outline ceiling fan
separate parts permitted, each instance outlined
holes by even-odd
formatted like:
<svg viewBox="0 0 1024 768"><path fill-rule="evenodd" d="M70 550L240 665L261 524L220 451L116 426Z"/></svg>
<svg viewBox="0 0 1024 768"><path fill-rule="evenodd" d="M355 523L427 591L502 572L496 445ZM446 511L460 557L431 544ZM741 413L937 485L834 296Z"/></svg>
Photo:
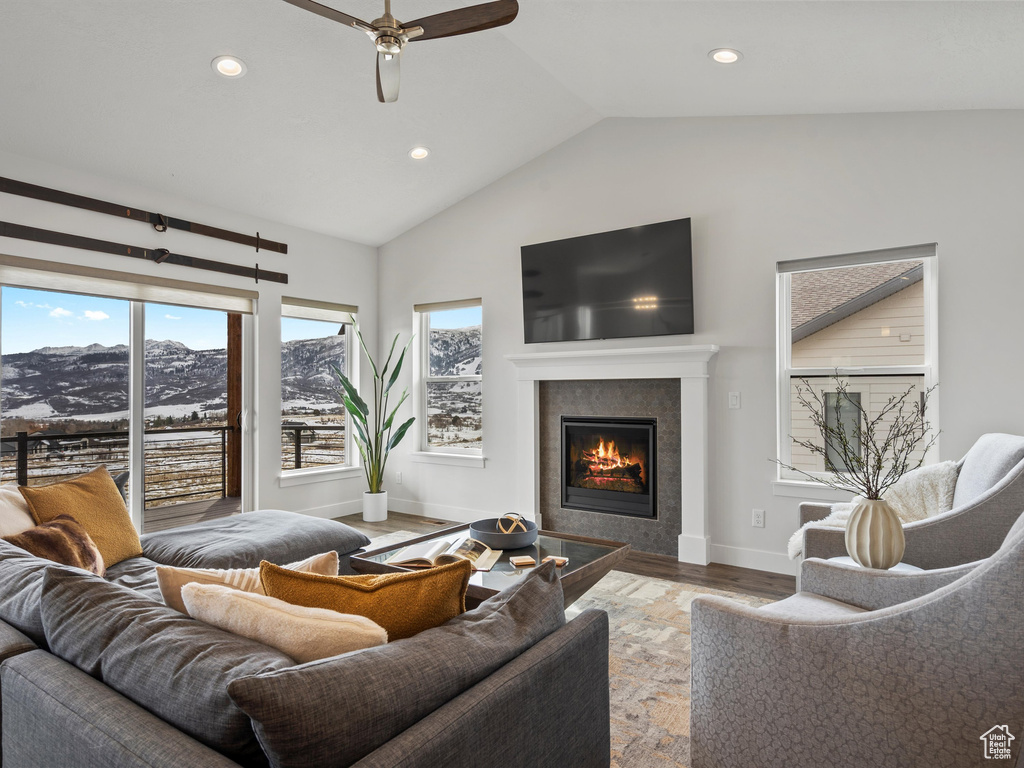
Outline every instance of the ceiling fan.
<svg viewBox="0 0 1024 768"><path fill-rule="evenodd" d="M384 15L370 23L311 0L285 0L285 2L364 32L373 40L378 52L377 57L376 79L378 100L383 103L396 101L399 93L401 52L405 44L411 41L427 40L476 32L508 24L515 19L518 12L518 0L499 0L432 15L406 23L399 22L391 13L391 0L385 0Z"/></svg>

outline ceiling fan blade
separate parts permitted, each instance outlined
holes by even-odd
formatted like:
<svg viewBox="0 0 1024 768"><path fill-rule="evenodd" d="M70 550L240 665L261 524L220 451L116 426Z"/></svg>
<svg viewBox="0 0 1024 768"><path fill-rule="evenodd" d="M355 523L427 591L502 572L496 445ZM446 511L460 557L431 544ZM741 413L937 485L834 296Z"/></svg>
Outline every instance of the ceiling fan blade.
<svg viewBox="0 0 1024 768"><path fill-rule="evenodd" d="M382 103L388 103L397 101L399 93L400 77L400 62L401 52L391 55L378 52L377 58L376 79L378 100Z"/></svg>
<svg viewBox="0 0 1024 768"><path fill-rule="evenodd" d="M370 24L347 14L311 0L284 0L295 6L311 12L331 20L360 30L369 33L375 33L376 29Z"/></svg>
<svg viewBox="0 0 1024 768"><path fill-rule="evenodd" d="M498 0L438 14L403 23L404 28L422 27L424 31L422 35L410 39L410 42L452 36L480 31L508 24L516 18L519 8L517 0Z"/></svg>

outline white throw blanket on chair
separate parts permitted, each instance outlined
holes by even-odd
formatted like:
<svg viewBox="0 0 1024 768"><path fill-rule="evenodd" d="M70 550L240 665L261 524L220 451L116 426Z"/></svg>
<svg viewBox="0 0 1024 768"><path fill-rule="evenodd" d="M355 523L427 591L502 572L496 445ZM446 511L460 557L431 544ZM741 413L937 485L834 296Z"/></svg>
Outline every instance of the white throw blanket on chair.
<svg viewBox="0 0 1024 768"><path fill-rule="evenodd" d="M882 498L891 505L903 524L920 520L952 510L953 497L958 471L956 462L948 461L922 467L907 473L883 494ZM833 503L831 513L823 519L808 523L795 532L789 541L788 550L790 559L796 559L802 555L805 529L812 527L845 528L853 509L860 497L855 497L850 503Z"/></svg>

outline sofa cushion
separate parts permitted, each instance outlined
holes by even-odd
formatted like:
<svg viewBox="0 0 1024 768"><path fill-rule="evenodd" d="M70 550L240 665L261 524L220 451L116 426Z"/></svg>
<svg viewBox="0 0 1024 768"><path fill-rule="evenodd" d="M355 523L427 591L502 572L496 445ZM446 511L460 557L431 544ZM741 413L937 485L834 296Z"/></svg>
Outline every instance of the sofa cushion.
<svg viewBox="0 0 1024 768"><path fill-rule="evenodd" d="M33 555L6 541L0 540L0 618L27 636L41 648L47 648L40 610L40 599L45 571L49 569L62 569L68 572L85 575L84 571L67 566L63 566Z"/></svg>
<svg viewBox="0 0 1024 768"><path fill-rule="evenodd" d="M157 563L144 557L135 557L121 562L107 569L104 578L108 581L136 591L157 602L162 602L161 592L158 583L156 571Z"/></svg>
<svg viewBox="0 0 1024 768"><path fill-rule="evenodd" d="M141 536L145 556L161 564L189 568L254 568L264 560L276 563L290 563L330 550L336 551L342 557L368 544L369 538L343 523L280 510L263 510L204 522Z"/></svg>
<svg viewBox="0 0 1024 768"><path fill-rule="evenodd" d="M982 435L966 454L957 481L953 501L954 508L969 504L996 485L1010 470L1024 459L1024 437L1006 434L993 433Z"/></svg>
<svg viewBox="0 0 1024 768"><path fill-rule="evenodd" d="M36 556L61 564L81 568L102 577L105 569L103 558L92 539L83 527L70 515L59 515L51 521L41 524L15 535L4 537L7 541L23 549Z"/></svg>
<svg viewBox="0 0 1024 768"><path fill-rule="evenodd" d="M46 523L62 514L71 515L90 535L100 552L107 567L129 558L142 554L140 540L124 501L105 466L101 465L92 471L72 479L38 487L22 486L20 490L37 522Z"/></svg>
<svg viewBox="0 0 1024 768"><path fill-rule="evenodd" d="M467 560L460 560L453 563L412 572L332 577L294 571L265 562L261 566L260 572L265 594L292 604L325 609L367 617L385 629L391 641L413 636L425 630L438 626L464 612L467 587L473 568Z"/></svg>
<svg viewBox="0 0 1024 768"><path fill-rule="evenodd" d="M350 654L290 668L233 679L228 688L231 697L251 717L261 745L275 768L331 768L351 765L509 662L565 623L562 589L552 562L535 569L520 582L443 625L409 638ZM537 695L558 695L555 691L538 690ZM506 727L500 721L492 727Z"/></svg>
<svg viewBox="0 0 1024 768"><path fill-rule="evenodd" d="M32 516L27 503L15 483L0 486L0 537L5 537L19 533L35 526L36 522Z"/></svg>
<svg viewBox="0 0 1024 768"><path fill-rule="evenodd" d="M279 670L293 665L292 660L280 652L197 621L133 591L80 571L74 573L50 569L46 572L40 603L43 625L48 646L56 654L199 741L245 766L265 766L265 758L256 740L249 719L228 697L227 688L232 679Z"/></svg>
<svg viewBox="0 0 1024 768"><path fill-rule="evenodd" d="M156 565L156 573L160 591L165 604L183 613L188 613L181 597L182 587L191 583L224 585L237 590L265 594L260 579L260 568L240 569L190 569L171 566ZM333 576L337 576L339 561L337 552L329 551L282 567L289 569Z"/></svg>
<svg viewBox="0 0 1024 768"><path fill-rule="evenodd" d="M293 605L264 595L216 584L188 583L181 588L180 597L190 616L234 634L252 639L279 650L298 662L311 661L383 644L388 640L387 632L374 622L362 616L341 613L331 610Z"/></svg>

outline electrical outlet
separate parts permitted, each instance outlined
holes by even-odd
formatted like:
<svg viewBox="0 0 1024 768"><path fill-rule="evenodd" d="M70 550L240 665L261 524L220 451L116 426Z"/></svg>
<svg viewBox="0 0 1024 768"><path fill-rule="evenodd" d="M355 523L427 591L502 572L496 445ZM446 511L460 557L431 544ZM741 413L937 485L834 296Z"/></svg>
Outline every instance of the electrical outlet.
<svg viewBox="0 0 1024 768"><path fill-rule="evenodd" d="M765 524L765 511L761 509L753 509L751 523L752 527L764 528Z"/></svg>
<svg viewBox="0 0 1024 768"><path fill-rule="evenodd" d="M401 485L403 481L402 476L402 471L401 473L400 471L396 473L396 484Z"/></svg>

